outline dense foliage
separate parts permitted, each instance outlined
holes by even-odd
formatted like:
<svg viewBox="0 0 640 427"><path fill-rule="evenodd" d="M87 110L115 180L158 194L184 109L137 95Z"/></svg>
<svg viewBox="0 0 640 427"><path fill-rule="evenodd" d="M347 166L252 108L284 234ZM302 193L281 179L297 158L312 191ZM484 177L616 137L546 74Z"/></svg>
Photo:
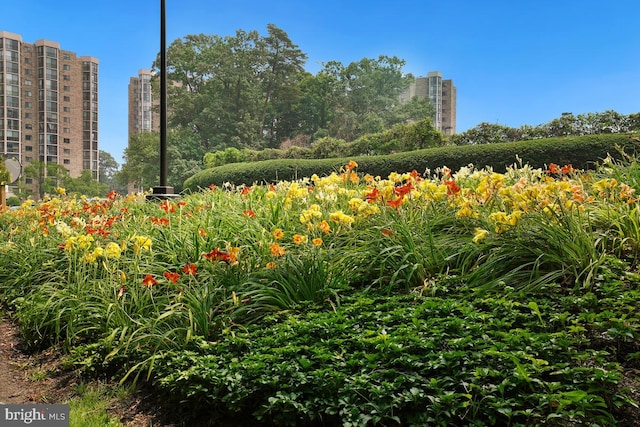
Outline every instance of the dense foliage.
<svg viewBox="0 0 640 427"><path fill-rule="evenodd" d="M496 171L501 172L519 160L533 167L544 167L554 161L565 164L571 164L580 169L593 169L600 160L610 155L614 158L620 158L620 149L635 153L637 142L628 135L622 134L613 135L591 135L579 137L550 138L538 141L522 141L510 143L486 144L475 146L448 146L377 156L354 156L327 158L314 160L304 159L288 159L229 164L204 170L187 179L184 184L184 189L193 191L214 184L219 186L225 183L252 185L256 183L274 183L280 180L294 180L304 176L328 174L336 171L351 158L358 162L360 171L375 176L385 176L397 170L416 170L422 172L435 169L443 165L455 170L470 164L491 168ZM219 157L211 156L212 162ZM233 154L226 150L222 154ZM238 157L242 156L242 152L237 152Z"/></svg>
<svg viewBox="0 0 640 427"><path fill-rule="evenodd" d="M195 133L205 151L218 151L229 147L242 148L276 148L284 141L301 134L311 136L319 132L347 140L352 140L365 133L378 131L407 119L429 117L432 110L427 101L416 100L408 105L399 107L399 95L414 78L401 72L405 62L395 57L381 56L377 59L365 59L346 65L333 61L326 63L316 76L304 71L306 56L281 28L269 23L266 35L238 30L234 36L188 35L171 43L167 52L169 88L170 124L173 128L183 128Z"/></svg>
<svg viewBox="0 0 640 427"><path fill-rule="evenodd" d="M214 187L181 199L156 201L110 194L106 201L64 196L37 202L0 215L0 299L18 318L26 345L33 351L54 344L70 353L69 362L89 374L149 382L187 425L210 423L214 425L495 425L568 424L610 425L636 417L633 389L625 389L639 360L638 265L640 258L640 218L637 214L640 167L633 156L623 156L623 164L607 157L596 170L582 171L568 165L540 168L515 164L502 173L486 168L437 168L428 174L392 172L385 178L362 174L354 161L333 173L263 186Z"/></svg>
<svg viewBox="0 0 640 427"><path fill-rule="evenodd" d="M517 129L502 125L483 122L471 129L455 135L450 138L451 143L458 145L494 143L540 139L554 137L637 132L640 131L640 113L624 115L611 110L599 113L587 113L575 115L571 113L565 113L547 123L535 126L525 125Z"/></svg>

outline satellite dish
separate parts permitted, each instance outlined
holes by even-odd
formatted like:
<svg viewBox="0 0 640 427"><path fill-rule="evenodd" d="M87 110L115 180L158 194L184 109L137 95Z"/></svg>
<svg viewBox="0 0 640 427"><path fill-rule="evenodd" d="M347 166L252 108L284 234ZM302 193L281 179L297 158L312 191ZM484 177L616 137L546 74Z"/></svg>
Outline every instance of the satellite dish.
<svg viewBox="0 0 640 427"><path fill-rule="evenodd" d="M11 185L17 182L21 175L22 167L21 162L14 158L4 160L5 167L9 174L9 180L8 184Z"/></svg>

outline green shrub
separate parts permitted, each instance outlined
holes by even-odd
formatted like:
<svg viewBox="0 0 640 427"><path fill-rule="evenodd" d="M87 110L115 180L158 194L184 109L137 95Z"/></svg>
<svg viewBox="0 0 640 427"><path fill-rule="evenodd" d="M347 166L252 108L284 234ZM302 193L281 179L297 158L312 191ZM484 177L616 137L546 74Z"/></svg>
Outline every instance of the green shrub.
<svg viewBox="0 0 640 427"><path fill-rule="evenodd" d="M622 147L630 154L636 152L637 142L622 134L610 134L573 137L553 138L542 140L490 144L473 146L446 146L380 156L364 156L343 158L274 160L246 164L242 163L221 166L204 170L186 180L184 184L185 189L194 190L214 184L219 186L227 182L237 185L252 185L256 183L273 183L284 180L294 180L316 174L320 176L336 171L351 160L355 160L359 164L358 172L385 177L392 172L398 172L415 170L421 173L446 166L453 170L472 164L478 168L489 167L500 173L519 159L534 168L545 167L552 163L563 165L571 164L578 169L592 169L609 155L615 158L622 158L616 146ZM330 144L330 140L316 142L320 145ZM329 153L337 148L322 148Z"/></svg>

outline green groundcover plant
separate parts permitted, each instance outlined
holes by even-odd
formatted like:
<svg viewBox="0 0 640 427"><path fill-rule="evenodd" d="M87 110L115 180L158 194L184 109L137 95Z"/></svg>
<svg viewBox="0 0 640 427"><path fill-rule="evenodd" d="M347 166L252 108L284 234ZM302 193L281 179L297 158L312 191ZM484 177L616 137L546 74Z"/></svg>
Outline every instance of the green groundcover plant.
<svg viewBox="0 0 640 427"><path fill-rule="evenodd" d="M334 173L263 185L222 184L175 200L147 201L144 194L124 196L113 193L99 200L59 194L0 214L0 299L20 323L25 344L34 351L55 345L68 354L68 363L86 374L149 385L184 425L355 426L386 425L623 425L638 416L633 371L638 368L638 301L640 238L636 158L622 155L622 160L606 159L591 172L553 163L538 169L518 161L501 173L471 165L454 170L443 166L425 174L413 170L381 177L361 173L353 160Z"/></svg>

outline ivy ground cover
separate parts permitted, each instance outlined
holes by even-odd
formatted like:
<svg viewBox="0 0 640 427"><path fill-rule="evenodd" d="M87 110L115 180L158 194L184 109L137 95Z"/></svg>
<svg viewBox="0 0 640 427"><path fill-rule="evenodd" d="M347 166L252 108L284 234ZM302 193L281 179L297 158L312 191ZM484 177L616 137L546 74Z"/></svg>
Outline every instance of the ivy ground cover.
<svg viewBox="0 0 640 427"><path fill-rule="evenodd" d="M469 167L373 177L359 172L353 161L331 175L269 185L211 187L175 200L149 201L142 195L122 196L112 193L100 201L60 194L0 215L0 297L20 323L25 342L33 351L55 345L68 354L68 363L87 374L149 384L187 425L622 425L637 414L633 370L638 368L638 260L640 239L635 158L621 164L606 160L597 171L585 172L552 164L545 170L516 164L503 173Z"/></svg>

